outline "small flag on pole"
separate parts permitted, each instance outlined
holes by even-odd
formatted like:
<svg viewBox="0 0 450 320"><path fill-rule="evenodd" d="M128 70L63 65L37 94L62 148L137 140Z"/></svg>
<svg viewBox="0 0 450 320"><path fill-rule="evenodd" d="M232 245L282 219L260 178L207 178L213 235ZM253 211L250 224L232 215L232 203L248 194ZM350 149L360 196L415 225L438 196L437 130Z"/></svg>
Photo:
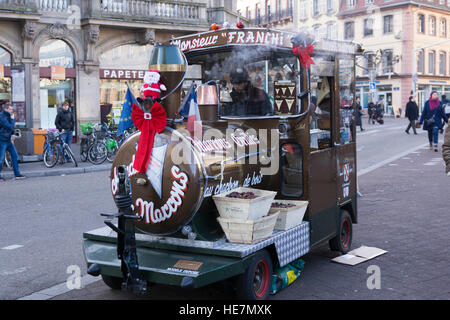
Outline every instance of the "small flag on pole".
<svg viewBox="0 0 450 320"><path fill-rule="evenodd" d="M187 129L192 137L196 138L200 140L202 139L202 123L198 106L197 99L196 91L194 89L191 94L190 102L189 107L189 112L187 124Z"/></svg>
<svg viewBox="0 0 450 320"><path fill-rule="evenodd" d="M133 122L131 114L132 112L132 106L134 102L137 105L139 105L129 87L127 83L127 91L124 103L123 102L123 107L120 120L118 127L117 133L117 137L122 135L124 131L128 129L134 125Z"/></svg>

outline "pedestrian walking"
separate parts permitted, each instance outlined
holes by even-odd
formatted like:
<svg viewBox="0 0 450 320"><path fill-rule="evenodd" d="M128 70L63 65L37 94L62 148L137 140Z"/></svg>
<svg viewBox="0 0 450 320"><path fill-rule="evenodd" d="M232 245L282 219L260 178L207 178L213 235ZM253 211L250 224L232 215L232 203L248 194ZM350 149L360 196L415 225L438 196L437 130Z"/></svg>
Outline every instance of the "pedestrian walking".
<svg viewBox="0 0 450 320"><path fill-rule="evenodd" d="M15 178L17 180L25 179L26 177L22 175L19 169L18 162L18 154L14 145L11 140L12 135L14 134L15 120L15 116L13 108L9 102L3 105L0 115L0 182L6 181L1 175L2 165L5 155L6 151L10 152Z"/></svg>
<svg viewBox="0 0 450 320"><path fill-rule="evenodd" d="M358 126L360 127L360 131L364 131L363 127L362 126L362 115L365 113L362 111L362 107L360 101L360 97L357 97L356 100L355 110L356 122L356 126Z"/></svg>
<svg viewBox="0 0 450 320"><path fill-rule="evenodd" d="M447 117L448 118L450 118L450 100L448 99L447 99L446 95L442 95L441 100L442 106Z"/></svg>
<svg viewBox="0 0 450 320"><path fill-rule="evenodd" d="M380 100L376 106L374 115L373 116L374 120L378 122L380 124L384 124L383 116L384 114L384 101L382 100ZM373 122L374 124L374 121Z"/></svg>
<svg viewBox="0 0 450 320"><path fill-rule="evenodd" d="M417 104L415 101L414 96L409 96L409 101L406 105L405 117L409 119L409 123L405 131L408 135L410 129L413 128L413 131L415 135L417 135L416 128L416 122L419 118L419 109Z"/></svg>
<svg viewBox="0 0 450 320"><path fill-rule="evenodd" d="M368 124L372 123L371 122L371 120L374 124L373 116L375 109L375 105L372 99L371 99L367 107L368 111Z"/></svg>
<svg viewBox="0 0 450 320"><path fill-rule="evenodd" d="M450 175L450 125L447 125L445 132L444 138L444 142L442 148L442 152L443 158L445 162L446 166L446 172L449 177Z"/></svg>
<svg viewBox="0 0 450 320"><path fill-rule="evenodd" d="M55 121L56 128L62 133L61 138L69 147L71 147L73 135L74 128L75 124L74 117L69 107L69 103L67 101L63 103L62 108L58 112Z"/></svg>
<svg viewBox="0 0 450 320"><path fill-rule="evenodd" d="M423 125L423 130L428 131L428 136L430 149L433 149L434 144L434 151L438 153L438 139L439 131L443 129L443 124L442 119L448 124L448 119L443 110L441 102L436 91L432 91L429 100L425 103L420 120L420 124Z"/></svg>

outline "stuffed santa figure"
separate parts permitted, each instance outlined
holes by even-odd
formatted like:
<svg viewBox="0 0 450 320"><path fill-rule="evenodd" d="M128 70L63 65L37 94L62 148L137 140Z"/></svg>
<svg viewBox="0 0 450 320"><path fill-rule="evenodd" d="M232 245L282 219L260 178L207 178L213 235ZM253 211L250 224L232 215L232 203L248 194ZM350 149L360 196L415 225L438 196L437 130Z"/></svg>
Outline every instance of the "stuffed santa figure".
<svg viewBox="0 0 450 320"><path fill-rule="evenodd" d="M144 76L144 85L140 90L142 94L143 94L145 98L151 97L154 100L160 97L161 93L161 90L166 91L167 90L165 86L163 84L159 83L160 79L160 75L158 70L156 70L152 69L152 70L147 71Z"/></svg>

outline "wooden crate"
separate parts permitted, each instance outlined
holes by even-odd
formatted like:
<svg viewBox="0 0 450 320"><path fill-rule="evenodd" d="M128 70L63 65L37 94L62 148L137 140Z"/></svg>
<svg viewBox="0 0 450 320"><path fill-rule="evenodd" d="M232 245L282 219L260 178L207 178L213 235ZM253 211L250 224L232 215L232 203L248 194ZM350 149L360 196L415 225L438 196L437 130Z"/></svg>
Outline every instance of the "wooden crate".
<svg viewBox="0 0 450 320"><path fill-rule="evenodd" d="M241 187L218 195L213 196L214 201L218 210L220 217L225 218L244 220L256 220L268 215L271 204L276 195L276 192L257 189ZM234 192L252 192L259 197L253 199L240 199L227 197L228 194Z"/></svg>
<svg viewBox="0 0 450 320"><path fill-rule="evenodd" d="M268 214L273 213L280 211L280 213L276 222L275 229L278 230L287 230L297 226L301 224L306 211L308 205L308 201L302 201L280 200L274 200L273 203L277 202L285 204L294 204L296 207L286 208L271 208Z"/></svg>
<svg viewBox="0 0 450 320"><path fill-rule="evenodd" d="M266 217L261 218L257 220L247 220L223 218L217 218L225 234L228 241L236 243L252 244L258 242L267 238L271 236L273 232L275 224L279 214L279 212L274 212L276 213L272 213Z"/></svg>

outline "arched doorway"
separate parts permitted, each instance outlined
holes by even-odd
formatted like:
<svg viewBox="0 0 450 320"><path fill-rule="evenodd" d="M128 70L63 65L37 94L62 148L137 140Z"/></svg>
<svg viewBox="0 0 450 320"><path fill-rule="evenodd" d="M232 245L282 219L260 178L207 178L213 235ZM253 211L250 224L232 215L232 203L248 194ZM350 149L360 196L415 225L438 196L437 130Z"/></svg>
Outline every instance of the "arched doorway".
<svg viewBox="0 0 450 320"><path fill-rule="evenodd" d="M42 129L55 128L55 120L58 110L66 100L68 102L76 120L75 82L76 74L74 54L70 46L63 40L52 39L47 41L40 47L39 56L40 78L40 120Z"/></svg>
<svg viewBox="0 0 450 320"><path fill-rule="evenodd" d="M139 90L143 84L143 77L148 68L150 57L153 47L152 45L127 44L108 50L101 55L99 60L100 64L100 98L101 118L102 122L107 122L111 121L114 125L118 125L120 118L123 102L124 102L128 84L133 93L137 97L140 95Z"/></svg>
<svg viewBox="0 0 450 320"><path fill-rule="evenodd" d="M7 102L11 102L11 54L0 46L0 106Z"/></svg>

